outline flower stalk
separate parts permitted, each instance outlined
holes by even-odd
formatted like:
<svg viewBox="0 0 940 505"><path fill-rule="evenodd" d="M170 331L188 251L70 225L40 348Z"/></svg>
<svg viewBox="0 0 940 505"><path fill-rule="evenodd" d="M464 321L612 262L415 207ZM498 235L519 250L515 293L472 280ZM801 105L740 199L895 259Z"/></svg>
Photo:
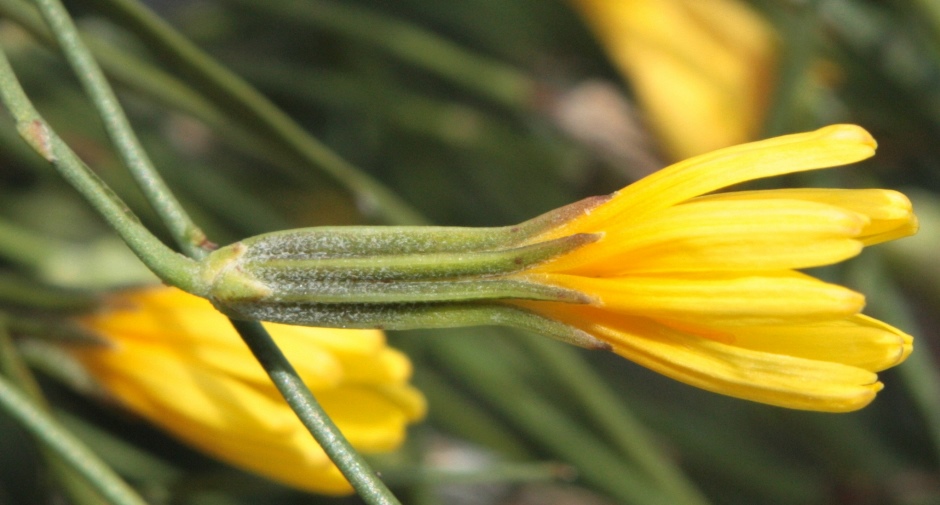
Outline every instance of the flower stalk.
<svg viewBox="0 0 940 505"><path fill-rule="evenodd" d="M59 0L37 0L36 3L65 57L98 111L99 115L103 120L108 134L129 171L162 219L170 228L173 236L179 238L179 246L192 255L207 242L206 236L189 217L156 171L151 161L141 145L102 70L95 60L91 52L82 42L75 24Z"/></svg>
<svg viewBox="0 0 940 505"><path fill-rule="evenodd" d="M12 342L7 333L7 321L0 321L0 388L0 409L22 424L46 448L48 455L60 458L49 462L63 461L68 465L56 468L66 479L76 474L86 480L97 493L109 503L116 505L146 505L145 501L91 450L59 424L50 412L34 379L18 357Z"/></svg>
<svg viewBox="0 0 940 505"><path fill-rule="evenodd" d="M18 133L32 148L51 164L105 219L121 236L140 259L164 281L187 290L198 290L197 280L198 263L173 251L143 227L137 218L126 206L77 156L48 125L33 106L23 90L4 52L0 48L0 98L15 120Z"/></svg>

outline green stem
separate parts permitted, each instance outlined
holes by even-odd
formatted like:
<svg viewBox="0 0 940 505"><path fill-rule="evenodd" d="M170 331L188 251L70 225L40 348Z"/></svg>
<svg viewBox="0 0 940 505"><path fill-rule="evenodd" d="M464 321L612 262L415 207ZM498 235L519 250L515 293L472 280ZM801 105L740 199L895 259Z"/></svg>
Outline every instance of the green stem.
<svg viewBox="0 0 940 505"><path fill-rule="evenodd" d="M200 259L205 256L205 251L197 245L206 239L172 195L143 152L110 88L90 54L80 43L77 32L69 17L57 0L37 0L53 31L79 74L89 73L98 76L87 80L86 85L128 165L150 201L158 210L176 240L182 244L190 255ZM263 328L256 323L233 322L242 336L263 363L288 403L364 499L376 504L398 503L339 432ZM95 191L82 192L90 200L105 195L111 197L103 200L104 204L117 205L121 204L116 196L106 191L106 187L85 168L84 175L93 179ZM74 154L43 123L44 133L76 164L84 167ZM24 109L24 121L14 112L18 122L29 121L29 125L41 120L30 105L28 110ZM189 291L199 294L197 269L188 271ZM13 102L29 104L10 68L8 74L19 94ZM109 206L105 205L97 209L104 214ZM53 164L60 157L54 149ZM158 243L150 234L143 230L145 236ZM179 262L185 258L175 255ZM78 169L74 175L83 175ZM193 260L185 260L195 266Z"/></svg>
<svg viewBox="0 0 940 505"><path fill-rule="evenodd" d="M49 239L41 238L34 233L0 218L0 255L4 258L34 270L40 268L49 258L53 249L65 245Z"/></svg>
<svg viewBox="0 0 940 505"><path fill-rule="evenodd" d="M26 307L33 309L75 311L73 310L88 310L94 308L98 303L97 299L86 292L71 291L39 284L35 280L8 273L0 273L0 304L17 307Z"/></svg>
<svg viewBox="0 0 940 505"><path fill-rule="evenodd" d="M95 59L110 79L166 107L191 116L201 121L232 148L253 156L287 172L297 164L296 156L286 153L283 147L273 145L270 141L260 138L247 127L236 122L197 91L173 76L99 37L95 33L82 32L82 38L89 47ZM22 0L0 0L0 15L10 19L26 30L39 41L55 47L56 41L36 9Z"/></svg>
<svg viewBox="0 0 940 505"><path fill-rule="evenodd" d="M237 0L243 5L272 14L287 22L306 24L320 29L332 31L360 42L364 42L393 55L405 62L429 72L513 109L524 110L531 104L536 93L537 83L522 72L510 66L473 53L453 42L415 25L372 10L345 3L320 0L307 0L303 2L277 2L250 0Z"/></svg>
<svg viewBox="0 0 940 505"><path fill-rule="evenodd" d="M313 396L292 366L259 322L231 320L234 326L287 402L330 458L341 470L362 498L371 505L400 505L400 503L370 468L364 460L341 434L336 426Z"/></svg>
<svg viewBox="0 0 940 505"><path fill-rule="evenodd" d="M674 494L641 475L588 429L583 428L556 406L542 398L533 387L521 381L506 361L498 358L499 354L481 355L479 345L473 343L471 335L465 335L436 339L433 351L444 367L455 372L465 379L467 385L483 394L506 418L529 437L578 469L580 478L616 499L619 503L676 505Z"/></svg>
<svg viewBox="0 0 940 505"><path fill-rule="evenodd" d="M50 163L104 218L121 236L138 257L165 282L196 294L203 292L198 273L198 264L173 251L151 234L125 205L75 154L53 131L35 109L23 90L4 52L0 48L0 98L15 119L17 130L32 148Z"/></svg>
<svg viewBox="0 0 940 505"><path fill-rule="evenodd" d="M574 469L567 465L550 462L522 463L511 463L490 462L482 464L479 469L444 469L421 466L414 467L397 465L381 471L385 480L405 485L421 484L439 486L497 483L515 483L548 482L573 477Z"/></svg>
<svg viewBox="0 0 940 505"><path fill-rule="evenodd" d="M766 120L763 126L762 138L776 136L800 130L799 125L795 124L799 110L798 101L807 84L809 67L816 61L816 46L818 42L818 23L817 0L805 2L792 6L797 12L788 12L783 28L785 35L782 39L788 44L785 51L781 51L782 57L777 69L778 75Z"/></svg>
<svg viewBox="0 0 940 505"><path fill-rule="evenodd" d="M907 0L901 3L909 3L913 12L912 15L926 21L933 44L933 51L934 55L940 54L940 4L933 0Z"/></svg>
<svg viewBox="0 0 940 505"><path fill-rule="evenodd" d="M653 436L588 365L575 349L532 335L526 335L522 340L530 351L549 368L555 371L557 383L570 391L571 397L593 416L599 427L622 453L640 466L661 488L673 491L677 504L704 504L709 502L684 476L679 468L669 460L665 458L653 442Z"/></svg>
<svg viewBox="0 0 940 505"><path fill-rule="evenodd" d="M342 160L338 158L332 159L336 155L328 151L320 152L317 148L325 149L310 137L284 114L274 108L274 114L265 116L265 107L274 107L261 97L262 101L258 103L252 103L249 99L247 107L239 105L246 102L245 98L237 93L229 95L231 103L239 104L238 109L248 110L243 115L249 118L261 118L260 124L275 136L285 142L297 153L315 164L317 160L326 161L327 171L334 174L341 182L353 188L353 193L364 198L360 200L367 204L366 210L381 210L390 215L389 221L403 223L424 221L404 206L405 212L395 213L394 206L383 200L381 191L388 191L369 178L357 172ZM308 427L316 435L320 425L315 415L311 417L309 409L316 405L312 398L303 400L303 390L291 389L292 382L296 387L299 382L294 374L290 373L289 363L285 367L281 366L269 369L273 379L276 372L280 370L285 385L279 387L285 396L299 395L300 401L288 399L291 405L305 421ZM334 448L328 450L332 457L336 454L337 465L344 470L354 485L370 486L377 482L369 479L370 475L364 466L357 464L351 460L343 460L342 455ZM549 430L553 435L551 439L556 440L568 438L568 443L573 439L584 443L576 443L571 446L589 446L596 445L598 441L585 432L573 437L566 435L570 434L559 427L563 424L556 418L549 418L555 421L553 429ZM210 88L217 90L220 85L224 89L226 85L233 85L225 78L232 78L235 83L234 87L237 92L258 93L249 87L238 89L238 82L237 77L225 74L226 70L222 68L222 73L216 74L208 71ZM597 476L590 478L613 483L619 478L612 473L598 470ZM540 409L536 408L517 414L520 421L527 416L531 418L539 418ZM329 436L335 436L335 434L321 434L318 440L325 447L334 441ZM253 348L257 348L259 354L273 351L262 344L256 343ZM206 66L201 66L197 56L194 67L198 72L207 70ZM625 497L628 493L623 486L617 486L620 490L616 493ZM502 409L512 411L519 411L513 405L505 404ZM197 51L196 55L206 58L209 67L216 64ZM121 0L113 0L112 4L123 3L127 5L133 5ZM641 483L636 491L641 493L645 486ZM550 443L546 441L548 446L557 447L559 443ZM573 458L580 461L587 462L584 458ZM170 28L170 35L178 37ZM395 198L393 194L390 202L395 203ZM365 497L369 493L360 490ZM541 402L541 406L546 406L545 402ZM344 173L347 168L352 171ZM364 180L366 183L356 185ZM374 187L368 186L371 181ZM382 190L376 193L375 188ZM355 455L354 451L347 454ZM180 38L186 44L190 43ZM252 340L246 336L246 341ZM348 463L353 466L343 466ZM353 472L353 477L347 472Z"/></svg>
<svg viewBox="0 0 940 505"><path fill-rule="evenodd" d="M68 467L92 485L98 493L113 505L147 505L142 499L88 448L75 438L46 412L32 401L6 378L0 375L0 407L68 465Z"/></svg>
<svg viewBox="0 0 940 505"><path fill-rule="evenodd" d="M494 450L504 457L514 460L522 460L531 459L532 455L523 443L504 422L471 398L462 390L456 387L441 374L426 367L419 367L414 372L413 382L427 398L428 404L434 406L428 413L430 424L443 428L449 433L461 438ZM397 346L411 355L415 350L404 348L400 339ZM431 340L425 335L414 338Z"/></svg>
<svg viewBox="0 0 940 505"><path fill-rule="evenodd" d="M44 446L42 452L51 472L59 483L71 502L77 505L100 505L104 503L101 496L96 490L111 485L106 482L96 482L87 480L74 468L65 461L59 458L56 452ZM0 328L0 373L10 378L12 384L24 392L37 408L44 412L50 412L49 406L35 378L19 354L17 349L5 328ZM123 484L122 480L119 485Z"/></svg>
<svg viewBox="0 0 940 505"><path fill-rule="evenodd" d="M168 63L191 77L207 96L216 101L220 109L228 111L242 122L282 145L306 162L321 169L349 189L356 199L362 212L370 218L386 217L393 222L415 224L425 222L411 207L379 182L359 170L309 134L297 123L253 87L209 56L140 3L133 0L93 0L103 9L104 13L141 38L151 47L159 51L168 59Z"/></svg>
<svg viewBox="0 0 940 505"><path fill-rule="evenodd" d="M34 0L70 65L94 104L105 125L106 130L128 169L163 221L169 228L183 249L192 253L206 242L205 235L183 210L179 203L156 172L151 161L142 147L104 74L92 55L81 39L72 19L59 0Z"/></svg>
<svg viewBox="0 0 940 505"><path fill-rule="evenodd" d="M904 363L898 366L896 370L902 379L909 395L922 417L932 444L935 460L940 462L940 365L926 344L915 339L915 346L925 347L915 349ZM916 320L896 283L887 270L882 256L870 253L856 261L855 280L861 287L861 291L879 294L869 298L866 312L900 328L919 328Z"/></svg>

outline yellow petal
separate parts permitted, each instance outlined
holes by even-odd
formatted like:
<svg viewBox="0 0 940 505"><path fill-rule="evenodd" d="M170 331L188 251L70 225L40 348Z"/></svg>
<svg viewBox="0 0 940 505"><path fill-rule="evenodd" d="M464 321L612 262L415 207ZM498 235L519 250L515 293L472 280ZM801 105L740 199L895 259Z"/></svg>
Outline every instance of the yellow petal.
<svg viewBox="0 0 940 505"><path fill-rule="evenodd" d="M745 399L789 408L833 412L845 412L859 409L868 404L882 387L875 374L863 369L847 365L746 349L677 331L641 317L620 316L594 307L554 304L542 304L540 309L533 303L534 308L584 330L611 344L616 353L650 369L685 383L714 392Z"/></svg>
<svg viewBox="0 0 940 505"><path fill-rule="evenodd" d="M408 357L395 349L384 348L379 351L368 355L357 356L340 356L342 364L346 383L375 385L384 384L398 384L403 383L411 377L412 366Z"/></svg>
<svg viewBox="0 0 940 505"><path fill-rule="evenodd" d="M260 385L270 384L270 378L232 328L230 345L208 345L204 342L195 342L180 352L190 355L189 359L200 367L211 368L218 373L227 375L245 382ZM333 355L310 343L296 342L286 345L278 342L283 352L291 360L299 374L310 388L315 390L333 387L344 380L347 372L343 364ZM276 332L271 335L278 341Z"/></svg>
<svg viewBox="0 0 940 505"><path fill-rule="evenodd" d="M895 328L861 315L843 320L824 322L815 324L754 327L727 327L723 329L733 336L733 344L737 347L816 360L829 361L853 366L872 371L880 371L894 366L905 360L912 350L913 338Z"/></svg>
<svg viewBox="0 0 940 505"><path fill-rule="evenodd" d="M317 399L350 442L358 449L371 452L388 451L400 445L404 441L406 425L413 419L402 410L397 402L392 401L380 390L350 385L318 393Z"/></svg>
<svg viewBox="0 0 940 505"><path fill-rule="evenodd" d="M296 420L296 429L275 438L256 427L245 426L246 432L237 433L232 431L224 432L177 418L174 412L170 409L160 423L162 427L198 449L221 460L294 487L317 493L335 495L347 495L353 492L349 484L302 425ZM248 431L250 427L254 433Z"/></svg>
<svg viewBox="0 0 940 505"><path fill-rule="evenodd" d="M205 301L170 287L121 292L106 309L80 318L79 323L99 335L112 345L69 348L106 392L118 402L186 442L225 461L298 488L329 494L350 494L351 488L281 397L226 318ZM353 442L361 441L358 450L390 450L402 442L407 424L425 415L423 396L406 382L412 372L410 362L402 353L386 347L383 332L372 330L339 330L269 324L269 332L316 395L331 398L324 406L344 431L349 428Z"/></svg>
<svg viewBox="0 0 940 505"><path fill-rule="evenodd" d="M89 348L76 350L76 355L108 392L121 402L148 418L158 420L171 411L191 424L199 424L223 431L245 423L252 424L255 429L272 433L281 432L293 424L292 414L283 407L283 400L278 401L266 393L208 368L197 366L184 355L156 345L140 343L125 343L121 346L109 349Z"/></svg>
<svg viewBox="0 0 940 505"><path fill-rule="evenodd" d="M644 220L608 230L602 239L531 270L561 272L589 276L614 276L622 274L680 271L797 269L830 264L852 257L861 251L862 243L856 239L869 223L868 217L852 211L818 203L795 200L769 199L741 200L695 200L665 210Z"/></svg>
<svg viewBox="0 0 940 505"><path fill-rule="evenodd" d="M606 278L594 278L554 274L533 274L530 280L580 291L597 300L597 305L613 312L648 317L695 321L720 321L724 324L735 325L788 324L844 318L859 313L864 305L864 299L862 295L841 286L830 284L800 274L783 272L779 273L755 273L750 275L690 274L675 277L657 276L634 276Z"/></svg>
<svg viewBox="0 0 940 505"><path fill-rule="evenodd" d="M276 331L286 343L287 339L297 339L309 341L335 355L347 355L351 357L373 353L385 348L386 344L384 333L380 330L353 330L334 328L317 328L317 332L310 332L308 327L274 323L265 323L266 327L273 328L278 328Z"/></svg>
<svg viewBox="0 0 940 505"><path fill-rule="evenodd" d="M574 4L584 16L615 63L628 79L665 150L677 159L750 140L759 127L765 108L774 68L775 50L771 28L743 3L731 0L574 0Z"/></svg>
<svg viewBox="0 0 940 505"><path fill-rule="evenodd" d="M914 234L917 230L917 220L913 213L912 204L906 196L896 191L881 189L869 189L859 190L847 189L795 188L757 191L734 192L697 198L696 201L727 201L769 199L799 200L822 203L838 207L868 216L870 221L858 238L868 245L878 243Z"/></svg>
<svg viewBox="0 0 940 505"><path fill-rule="evenodd" d="M876 145L874 139L862 128L852 125L833 125L811 132L788 135L722 149L677 163L655 173L623 189L607 202L549 232L538 240L582 232L593 233L615 228L629 221L637 222L664 209L698 196L735 184L765 177L848 164L873 156Z"/></svg>

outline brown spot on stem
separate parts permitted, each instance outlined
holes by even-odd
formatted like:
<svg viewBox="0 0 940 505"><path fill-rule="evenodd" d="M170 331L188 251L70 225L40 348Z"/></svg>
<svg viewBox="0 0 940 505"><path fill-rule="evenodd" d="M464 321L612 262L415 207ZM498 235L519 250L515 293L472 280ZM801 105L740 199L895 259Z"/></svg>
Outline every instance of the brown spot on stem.
<svg viewBox="0 0 940 505"><path fill-rule="evenodd" d="M52 148L51 134L48 127L43 121L36 119L31 122L26 129L21 132L26 141L45 159L50 162L55 162L55 157Z"/></svg>

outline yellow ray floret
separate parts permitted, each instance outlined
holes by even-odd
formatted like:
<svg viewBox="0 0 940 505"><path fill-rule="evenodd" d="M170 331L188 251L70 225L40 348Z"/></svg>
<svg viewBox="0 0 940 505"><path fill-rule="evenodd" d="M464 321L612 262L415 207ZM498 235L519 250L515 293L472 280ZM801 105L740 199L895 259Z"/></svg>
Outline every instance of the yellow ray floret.
<svg viewBox="0 0 940 505"><path fill-rule="evenodd" d="M190 444L226 462L301 489L330 494L346 494L352 492L347 482L292 412L225 317L204 300L172 288L151 288L120 293L104 310L79 318L79 323L101 337L108 345L72 348L73 353L108 394L124 406ZM342 432L357 449L367 452L390 451L402 443L407 425L424 416L424 398L408 384L412 366L405 356L386 345L383 333L377 330L341 330L266 324L268 330Z"/></svg>
<svg viewBox="0 0 940 505"><path fill-rule="evenodd" d="M727 148L679 162L612 195L609 199L537 237L535 241L578 233L602 234L600 239L515 275L529 282L560 287L583 294L590 302L582 305L518 300L512 303L585 332L610 345L616 353L675 379L716 392L785 407L826 411L850 411L868 404L881 387L874 373L902 362L912 350L912 337L888 325L861 315L865 297L847 288L821 281L796 270L830 264L855 256L866 246L916 233L917 222L907 197L891 190L792 189L737 192L712 195L704 194L749 180L855 162L873 155L876 144L866 131L853 125L836 125L813 131Z"/></svg>
<svg viewBox="0 0 940 505"><path fill-rule="evenodd" d="M584 18L614 63L627 79L667 154L677 159L751 140L760 128L766 109L776 64L776 48L772 28L744 3L737 0L571 0L572 4Z"/></svg>

